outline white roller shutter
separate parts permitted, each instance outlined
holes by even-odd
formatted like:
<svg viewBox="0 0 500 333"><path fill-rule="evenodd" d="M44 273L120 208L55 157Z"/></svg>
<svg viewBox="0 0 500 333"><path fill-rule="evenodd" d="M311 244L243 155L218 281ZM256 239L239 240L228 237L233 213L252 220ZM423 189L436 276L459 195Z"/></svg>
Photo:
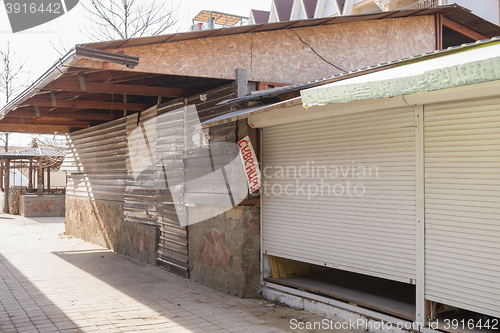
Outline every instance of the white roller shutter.
<svg viewBox="0 0 500 333"><path fill-rule="evenodd" d="M264 165L263 186L263 251L267 254L409 283L415 279L416 254L415 233L415 134L414 107L344 115L298 123L263 128L263 161ZM310 177L294 177L292 166L298 171L301 166L303 175L308 161ZM323 193L308 197L307 187L311 184L311 195L314 191L314 184L323 186ZM325 184L336 187L336 193L340 194L340 185L344 186L344 195L326 195L328 189ZM365 193L360 196L353 193L356 184L359 195L365 187ZM339 178L332 177L335 167L339 170ZM364 166L366 173L364 178L358 173ZM316 167L327 167L328 175L323 170ZM283 166L283 177L278 173ZM303 183L305 193L299 190ZM347 194L348 181L351 195ZM374 176L378 168L378 177ZM354 175L351 167L355 167Z"/></svg>
<svg viewBox="0 0 500 333"><path fill-rule="evenodd" d="M500 317L500 113L499 100L432 107L426 107L424 112L425 156L425 204L426 236L425 251L426 279L426 299L494 316Z"/></svg>

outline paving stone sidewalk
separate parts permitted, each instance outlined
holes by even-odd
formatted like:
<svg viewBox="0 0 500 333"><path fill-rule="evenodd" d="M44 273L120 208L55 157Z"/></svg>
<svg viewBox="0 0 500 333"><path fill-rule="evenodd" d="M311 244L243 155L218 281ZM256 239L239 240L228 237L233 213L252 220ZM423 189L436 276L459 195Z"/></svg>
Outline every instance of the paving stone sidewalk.
<svg viewBox="0 0 500 333"><path fill-rule="evenodd" d="M243 299L224 294L175 275L160 268L137 261L64 234L64 218L44 218L30 219L8 215L0 215L0 333L23 332L237 332L277 332L292 331L283 324L297 316L306 316L307 320L320 320L324 318L287 308L280 310L281 325L273 320L265 313L261 315L249 309L275 312L271 307L262 308L263 300Z"/></svg>

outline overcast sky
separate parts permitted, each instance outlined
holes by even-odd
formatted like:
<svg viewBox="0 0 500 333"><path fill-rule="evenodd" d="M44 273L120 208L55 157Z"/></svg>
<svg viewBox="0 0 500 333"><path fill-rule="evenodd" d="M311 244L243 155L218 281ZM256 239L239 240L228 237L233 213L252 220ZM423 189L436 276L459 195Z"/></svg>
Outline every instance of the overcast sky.
<svg viewBox="0 0 500 333"><path fill-rule="evenodd" d="M60 56L53 45L61 51L82 43L89 42L89 38L84 35L82 31L86 25L85 15L81 3L89 0L83 0L72 10L66 14L52 21L26 31L13 34L8 19L3 1L0 0L0 48L4 47L9 40L16 51L18 60L27 60L29 73L26 80L31 82L44 73ZM271 0L255 0L251 1L231 0L174 0L173 5L179 8L178 14L179 22L170 32L182 32L188 30L192 22L192 18L201 10L213 10L243 16L248 16L251 9L269 10L271 6ZM21 144L26 140L21 136L12 136L11 145ZM0 99L0 108L4 102Z"/></svg>

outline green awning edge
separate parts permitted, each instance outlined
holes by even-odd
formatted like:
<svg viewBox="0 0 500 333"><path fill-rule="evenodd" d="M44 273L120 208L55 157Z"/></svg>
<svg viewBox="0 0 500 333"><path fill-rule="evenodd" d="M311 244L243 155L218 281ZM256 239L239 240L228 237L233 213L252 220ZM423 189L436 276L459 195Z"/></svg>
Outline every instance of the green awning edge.
<svg viewBox="0 0 500 333"><path fill-rule="evenodd" d="M332 103L346 103L351 101L382 98L388 98L396 96L427 92L485 82L500 80L500 57L484 60L433 70L414 76L356 84L341 85L330 87L319 87L301 91L302 102L304 107L320 106ZM406 64L402 63L398 68L403 68ZM478 48L484 47L486 45L478 45ZM447 56L446 52L443 52L443 56ZM423 58L422 62L428 59Z"/></svg>

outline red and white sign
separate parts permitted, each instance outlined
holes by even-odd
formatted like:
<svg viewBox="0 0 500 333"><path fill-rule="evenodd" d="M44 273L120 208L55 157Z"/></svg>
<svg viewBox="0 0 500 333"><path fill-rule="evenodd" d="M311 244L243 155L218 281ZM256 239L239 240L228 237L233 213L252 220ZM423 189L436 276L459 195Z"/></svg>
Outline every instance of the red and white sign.
<svg viewBox="0 0 500 333"><path fill-rule="evenodd" d="M248 183L250 193L253 193L261 187L261 176L258 164L258 160L248 136L243 139L239 141L238 145L239 149L239 155L241 159L244 169Z"/></svg>

